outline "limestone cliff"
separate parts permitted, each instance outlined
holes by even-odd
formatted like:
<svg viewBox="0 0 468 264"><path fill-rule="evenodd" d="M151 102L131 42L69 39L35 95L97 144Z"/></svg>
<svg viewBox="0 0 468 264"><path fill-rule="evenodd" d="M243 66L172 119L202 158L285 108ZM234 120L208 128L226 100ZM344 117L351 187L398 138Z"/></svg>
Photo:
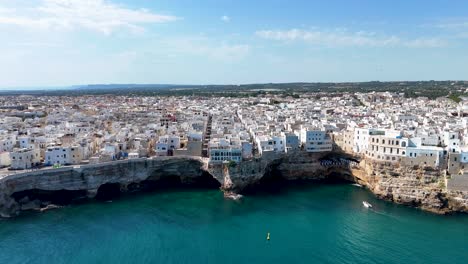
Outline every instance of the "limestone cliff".
<svg viewBox="0 0 468 264"><path fill-rule="evenodd" d="M351 172L356 181L368 187L374 194L380 198L394 202L419 208L436 213L443 214L455 212L468 212L468 192L447 190L445 170L426 167L416 166L412 167L383 162L377 162L365 159L360 163L358 167L352 168Z"/></svg>
<svg viewBox="0 0 468 264"><path fill-rule="evenodd" d="M223 179L223 189L230 192L241 192L246 188L261 184L267 177L277 177L288 180L321 180L340 179L359 183L365 186L378 197L385 200L418 208L440 214L444 214L456 212L468 212L468 191L447 189L446 182L445 170L419 166L411 167L384 162L377 162L366 159L359 161L357 157L342 153L315 154L300 152L294 152L287 155L277 155L245 162L230 168L227 164L214 166L209 169L210 173Z"/></svg>
<svg viewBox="0 0 468 264"><path fill-rule="evenodd" d="M12 175L0 179L0 215L4 217L14 216L21 210L36 208L40 206L45 206L49 203L48 198L53 198L53 192L61 192L60 195L65 196L73 193L75 197L70 198L84 198L78 196L93 198L99 193L99 188L107 184L114 184L113 186L124 192L140 188L144 184L150 183L157 184L164 179L175 179L182 184L191 184L202 178L206 172L203 169L204 164L201 159L191 158L176 158L143 159L122 161L96 165L92 165L43 170Z"/></svg>
<svg viewBox="0 0 468 264"><path fill-rule="evenodd" d="M299 151L281 155L268 155L237 164L232 163L210 164L206 159L189 157L163 157L152 159L142 159L112 162L103 164L80 166L21 173L0 178L0 216L5 217L15 216L22 210L47 208L52 204L96 197L105 192L127 192L136 191L150 187L165 187L164 183L193 184L202 182L219 186L226 192L241 192L248 188L263 184L267 179L300 180L318 180L341 179L357 182L365 186L380 198L394 202L420 208L437 213L468 212L468 191L447 188L445 171L426 167L409 167L357 158L343 153L312 154Z"/></svg>

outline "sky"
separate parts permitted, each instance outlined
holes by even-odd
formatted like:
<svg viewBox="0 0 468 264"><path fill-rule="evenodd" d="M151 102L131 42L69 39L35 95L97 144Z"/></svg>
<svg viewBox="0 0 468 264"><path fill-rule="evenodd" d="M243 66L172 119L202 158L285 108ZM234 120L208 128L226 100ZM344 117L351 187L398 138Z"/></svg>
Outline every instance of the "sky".
<svg viewBox="0 0 468 264"><path fill-rule="evenodd" d="M64 86L88 84L122 83L199 84L228 84L298 82L396 81L413 80L468 80L468 0L329 0L325 1L311 0L63 0L0 0L0 88Z"/></svg>

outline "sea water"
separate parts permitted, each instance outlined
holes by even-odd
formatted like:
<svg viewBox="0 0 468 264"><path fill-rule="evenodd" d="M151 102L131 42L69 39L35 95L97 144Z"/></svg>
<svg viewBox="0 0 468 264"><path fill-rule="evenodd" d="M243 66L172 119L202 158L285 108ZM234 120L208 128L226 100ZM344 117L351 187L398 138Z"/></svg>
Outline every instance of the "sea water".
<svg viewBox="0 0 468 264"><path fill-rule="evenodd" d="M297 184L274 192L264 191L246 196L240 201L226 200L218 189L176 189L145 194L125 196L110 202L96 202L71 206L42 213L28 213L14 219L0 220L0 263L224 263L403 263L468 263L468 215L441 216L378 200L367 190L347 184ZM362 201L367 201L374 205L372 209L363 208ZM270 240L265 239L270 232Z"/></svg>

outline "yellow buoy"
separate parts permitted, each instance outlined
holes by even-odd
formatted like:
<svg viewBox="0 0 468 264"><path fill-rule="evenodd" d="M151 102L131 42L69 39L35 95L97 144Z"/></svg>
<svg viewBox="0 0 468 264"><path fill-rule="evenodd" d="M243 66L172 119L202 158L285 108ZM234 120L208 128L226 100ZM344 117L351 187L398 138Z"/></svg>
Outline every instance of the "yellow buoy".
<svg viewBox="0 0 468 264"><path fill-rule="evenodd" d="M268 231L267 236L266 240L267 239L269 242L270 238L270 233Z"/></svg>

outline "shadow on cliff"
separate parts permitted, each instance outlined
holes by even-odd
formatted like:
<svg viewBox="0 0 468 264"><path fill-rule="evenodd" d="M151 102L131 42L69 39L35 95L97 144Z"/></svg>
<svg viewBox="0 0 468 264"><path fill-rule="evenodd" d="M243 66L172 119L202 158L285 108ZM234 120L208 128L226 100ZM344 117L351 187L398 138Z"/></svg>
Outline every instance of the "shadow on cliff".
<svg viewBox="0 0 468 264"><path fill-rule="evenodd" d="M94 200L97 201L107 201L122 198L128 195L138 195L138 193L165 192L170 192L175 190L179 191L199 189L220 189L220 183L213 178L209 173L203 172L200 176L188 179L177 175L166 175L155 178L150 177L144 181L127 184L109 182L101 185L97 190L93 198L90 198L88 190L47 190L33 189L13 193L11 196L18 204L22 210L38 210L52 204L62 206L87 202Z"/></svg>
<svg viewBox="0 0 468 264"><path fill-rule="evenodd" d="M104 201L116 199L124 195L141 193L162 192L170 192L176 190L178 191L200 189L219 189L221 185L209 174L204 172L198 177L190 178L190 179L181 177L176 175L165 175L161 177L155 178L150 177L146 180L139 182L131 183L127 185L122 185L118 183L109 183L101 185L98 190L95 198L100 201Z"/></svg>
<svg viewBox="0 0 468 264"><path fill-rule="evenodd" d="M346 171L336 171L332 169L324 171L324 174L319 177L313 176L312 172L310 178L306 178L291 180L278 169L279 164L272 163L266 170L264 176L255 184L246 187L242 192L243 194L252 195L277 194L287 192L291 189L306 188L310 188L311 185L322 184L347 184L355 182L351 174Z"/></svg>

